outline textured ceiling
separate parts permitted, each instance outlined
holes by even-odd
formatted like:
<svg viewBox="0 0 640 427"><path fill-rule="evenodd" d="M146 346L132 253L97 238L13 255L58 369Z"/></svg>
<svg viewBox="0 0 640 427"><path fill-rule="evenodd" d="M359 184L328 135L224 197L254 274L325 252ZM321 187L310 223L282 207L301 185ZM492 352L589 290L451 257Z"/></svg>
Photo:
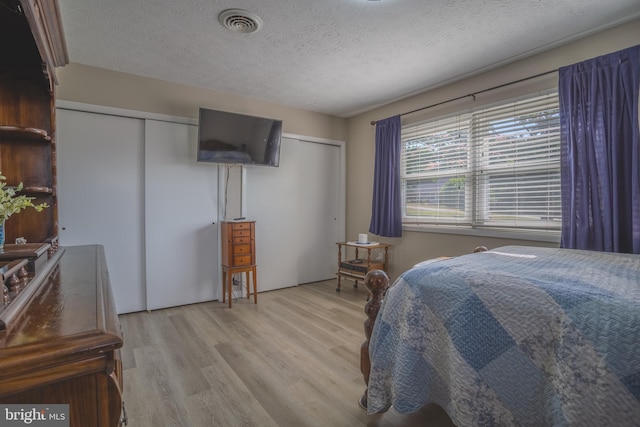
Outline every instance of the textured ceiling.
<svg viewBox="0 0 640 427"><path fill-rule="evenodd" d="M255 98L303 109L347 117L448 81L539 52L589 33L640 17L640 0L235 0L59 0L69 55L72 62ZM258 32L245 34L231 32L218 23L217 14L228 8L242 8L257 14L264 24Z"/></svg>

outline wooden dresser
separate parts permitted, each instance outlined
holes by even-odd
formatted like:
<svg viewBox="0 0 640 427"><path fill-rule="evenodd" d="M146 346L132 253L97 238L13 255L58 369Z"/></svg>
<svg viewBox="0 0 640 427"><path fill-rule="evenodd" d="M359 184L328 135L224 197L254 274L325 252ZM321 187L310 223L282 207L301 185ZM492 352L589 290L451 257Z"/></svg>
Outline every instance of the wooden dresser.
<svg viewBox="0 0 640 427"><path fill-rule="evenodd" d="M124 417L122 394L122 367L119 349L124 344L112 296L103 247L97 245L60 248L42 268L39 273L30 276L26 289L36 288L28 303L0 335L0 404L69 404L70 427L113 427L121 425Z"/></svg>
<svg viewBox="0 0 640 427"><path fill-rule="evenodd" d="M232 305L232 294L233 274L238 273L245 273L246 279L247 298L251 296L250 287L250 278L249 273L253 274L254 303L257 303L257 290L255 242L255 221L223 221L221 224L221 245L223 280L223 285L222 290L224 303L228 295L228 303L230 308Z"/></svg>

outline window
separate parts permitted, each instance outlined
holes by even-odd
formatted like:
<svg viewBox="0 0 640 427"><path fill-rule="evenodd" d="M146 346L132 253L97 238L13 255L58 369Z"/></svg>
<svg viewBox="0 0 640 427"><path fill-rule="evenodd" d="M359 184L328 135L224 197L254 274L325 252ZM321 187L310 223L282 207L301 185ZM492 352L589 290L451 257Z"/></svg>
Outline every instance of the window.
<svg viewBox="0 0 640 427"><path fill-rule="evenodd" d="M425 224L480 228L555 230L560 228L561 220L560 189L560 130L557 92L481 109L427 122L403 126L402 134L401 178L403 193L403 224Z"/></svg>

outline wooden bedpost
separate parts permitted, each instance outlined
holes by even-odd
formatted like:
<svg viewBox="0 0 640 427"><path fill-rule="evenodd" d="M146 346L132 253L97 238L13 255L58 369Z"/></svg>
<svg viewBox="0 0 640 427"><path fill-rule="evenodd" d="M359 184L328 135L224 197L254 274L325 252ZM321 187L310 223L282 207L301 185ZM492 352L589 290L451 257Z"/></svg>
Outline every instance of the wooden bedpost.
<svg viewBox="0 0 640 427"><path fill-rule="evenodd" d="M366 275L364 281L366 287L370 293L368 301L365 306L365 312L367 316L364 325L366 339L361 346L361 358L360 363L361 371L363 375L365 383L368 386L370 371L371 367L369 355L369 342L373 329L383 298L383 296L389 285L389 279L386 273L380 270L371 270ZM359 402L360 406L365 409L367 408L367 388L364 393Z"/></svg>

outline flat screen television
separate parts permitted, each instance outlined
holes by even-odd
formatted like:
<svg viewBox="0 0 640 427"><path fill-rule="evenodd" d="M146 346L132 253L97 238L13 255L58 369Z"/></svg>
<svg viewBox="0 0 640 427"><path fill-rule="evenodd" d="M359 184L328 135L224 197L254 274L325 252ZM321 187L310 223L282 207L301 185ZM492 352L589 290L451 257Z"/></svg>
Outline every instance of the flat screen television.
<svg viewBox="0 0 640 427"><path fill-rule="evenodd" d="M279 167L279 161L282 127L282 121L278 120L210 109L200 108L199 113L197 162L242 164L272 166Z"/></svg>

